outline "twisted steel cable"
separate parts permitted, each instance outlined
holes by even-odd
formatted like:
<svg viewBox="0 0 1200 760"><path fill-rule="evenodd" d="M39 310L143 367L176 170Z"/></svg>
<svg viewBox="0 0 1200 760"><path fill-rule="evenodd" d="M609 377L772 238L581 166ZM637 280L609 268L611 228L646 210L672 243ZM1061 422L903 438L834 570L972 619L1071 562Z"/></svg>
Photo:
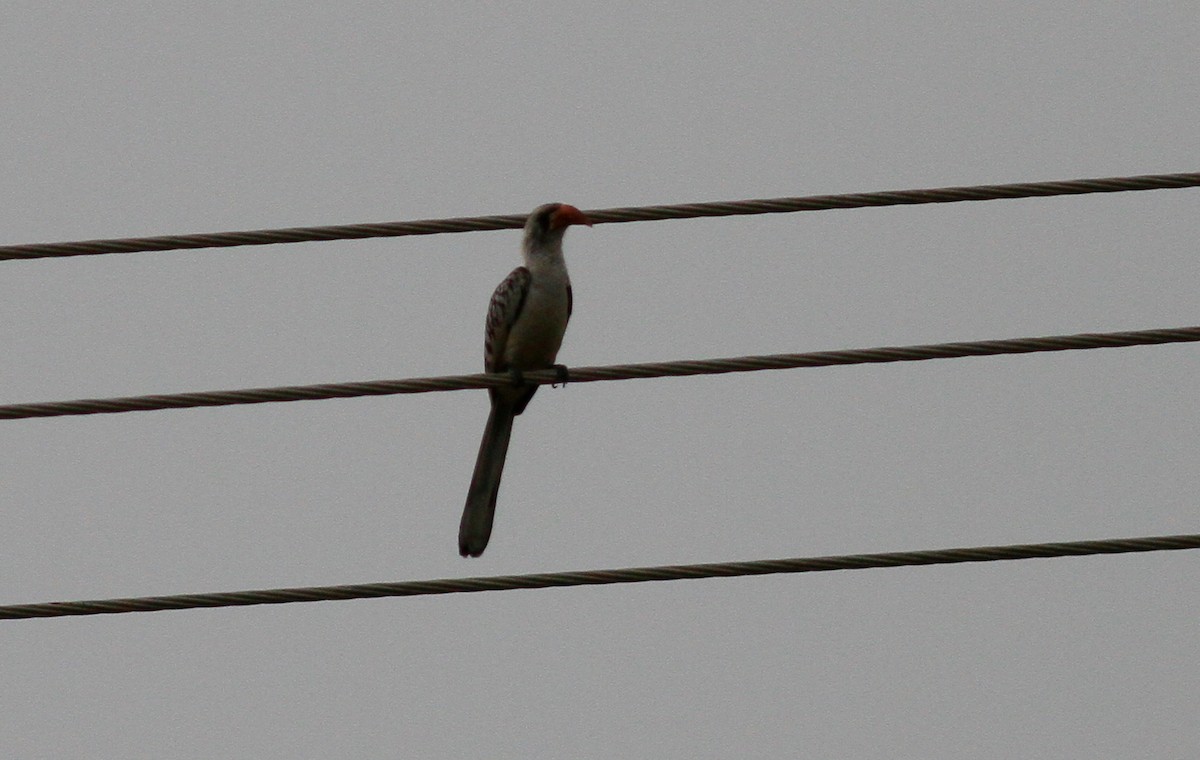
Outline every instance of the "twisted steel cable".
<svg viewBox="0 0 1200 760"><path fill-rule="evenodd" d="M1009 184L951 187L830 195L586 210L595 224L823 210L1087 194L1192 187L1200 186L1200 172ZM0 246L0 260L5 260L288 243L403 236L522 228L526 219L525 213L474 217L259 230Z"/></svg>
<svg viewBox="0 0 1200 760"><path fill-rule="evenodd" d="M559 587L635 583L659 581L913 566L1192 549L1200 548L1200 534L1053 543L1006 545L919 551L633 568L367 584L271 589L246 591L0 606L0 619L21 619L291 603Z"/></svg>
<svg viewBox="0 0 1200 760"><path fill-rule="evenodd" d="M569 373L571 383L743 372L766 370L892 362L1134 346L1200 341L1200 326L1138 331L1047 336L1043 337L786 354L572 368ZM199 392L5 405L0 407L0 420L251 404L488 388L513 382L507 374L474 374L468 375ZM525 372L525 383L548 384L560 381L554 369Z"/></svg>

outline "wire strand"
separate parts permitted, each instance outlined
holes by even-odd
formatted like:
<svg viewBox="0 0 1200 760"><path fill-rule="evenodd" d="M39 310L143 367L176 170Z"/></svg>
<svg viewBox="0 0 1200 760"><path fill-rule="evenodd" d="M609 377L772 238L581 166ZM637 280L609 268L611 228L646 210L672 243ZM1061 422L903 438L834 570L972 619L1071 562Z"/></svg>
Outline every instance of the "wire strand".
<svg viewBox="0 0 1200 760"><path fill-rule="evenodd" d="M616 569L350 585L271 589L246 591L0 606L0 619L21 619L291 603L559 587L635 583L659 581L915 566L1192 549L1200 548L1200 534L1053 543L1007 545L903 552Z"/></svg>
<svg viewBox="0 0 1200 760"><path fill-rule="evenodd" d="M1194 187L1200 186L1200 172L1008 184L982 185L717 202L596 209L584 212L596 224L873 207L1008 199ZM490 216L209 233L0 246L0 260L9 260L223 247L423 235L521 228L526 220L525 213Z"/></svg>
<svg viewBox="0 0 1200 760"><path fill-rule="evenodd" d="M744 372L779 369L917 361L963 357L1093 349L1200 341L1200 326L1125 332L1095 333L984 341L886 347L835 351L570 368L570 383L576 383ZM418 393L487 388L512 383L512 378L505 374L474 374L468 375L261 388L18 404L0 406L0 420L129 412ZM555 370L540 370L523 373L524 382L541 385L560 382Z"/></svg>

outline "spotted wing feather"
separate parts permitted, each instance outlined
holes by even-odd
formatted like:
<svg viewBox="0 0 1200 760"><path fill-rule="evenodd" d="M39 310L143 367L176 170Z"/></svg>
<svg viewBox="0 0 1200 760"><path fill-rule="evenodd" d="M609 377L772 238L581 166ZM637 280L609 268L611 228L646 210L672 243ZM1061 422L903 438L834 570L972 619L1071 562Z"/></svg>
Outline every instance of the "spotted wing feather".
<svg viewBox="0 0 1200 760"><path fill-rule="evenodd" d="M515 269L496 287L489 304L485 329L485 370L489 372L506 372L509 368L504 356L510 330L521 314L529 289L531 278L529 270L523 266Z"/></svg>

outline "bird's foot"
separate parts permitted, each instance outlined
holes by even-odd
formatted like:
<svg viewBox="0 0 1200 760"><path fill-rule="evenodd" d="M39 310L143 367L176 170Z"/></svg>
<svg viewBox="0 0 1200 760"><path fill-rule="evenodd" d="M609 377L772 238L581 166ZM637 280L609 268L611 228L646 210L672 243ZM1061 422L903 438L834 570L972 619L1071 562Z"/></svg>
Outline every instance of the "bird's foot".
<svg viewBox="0 0 1200 760"><path fill-rule="evenodd" d="M556 374L556 381L552 383L552 387L557 387L560 385L565 387L569 381L569 371L567 365L555 364L553 368Z"/></svg>
<svg viewBox="0 0 1200 760"><path fill-rule="evenodd" d="M515 387L521 387L526 384L521 370L514 368L510 368L509 372L512 384Z"/></svg>

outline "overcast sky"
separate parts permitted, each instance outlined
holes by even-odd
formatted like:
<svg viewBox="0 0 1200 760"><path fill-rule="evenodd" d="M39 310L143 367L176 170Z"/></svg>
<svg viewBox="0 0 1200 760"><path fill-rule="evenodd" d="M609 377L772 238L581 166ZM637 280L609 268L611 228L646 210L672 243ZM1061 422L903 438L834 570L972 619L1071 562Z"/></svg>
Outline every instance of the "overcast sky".
<svg viewBox="0 0 1200 760"><path fill-rule="evenodd" d="M1200 15L1191 3L153 3L13 2L0 7L0 243L19 243L524 212L548 200L597 207L1192 171L1197 164ZM0 604L1181 533L1200 531L1195 344L584 385L542 390L516 425L491 545L478 561L457 556L457 526L488 404L483 391L0 422ZM1200 554L1174 553L8 622L0 624L0 755L13 758L721 757L998 758L1187 757L1200 745L1197 600ZM1170 191L571 228L565 241L576 307L559 360L584 365L1197 325L1198 191ZM519 262L518 232L485 233L0 263L0 403L481 372L484 313L493 287Z"/></svg>

